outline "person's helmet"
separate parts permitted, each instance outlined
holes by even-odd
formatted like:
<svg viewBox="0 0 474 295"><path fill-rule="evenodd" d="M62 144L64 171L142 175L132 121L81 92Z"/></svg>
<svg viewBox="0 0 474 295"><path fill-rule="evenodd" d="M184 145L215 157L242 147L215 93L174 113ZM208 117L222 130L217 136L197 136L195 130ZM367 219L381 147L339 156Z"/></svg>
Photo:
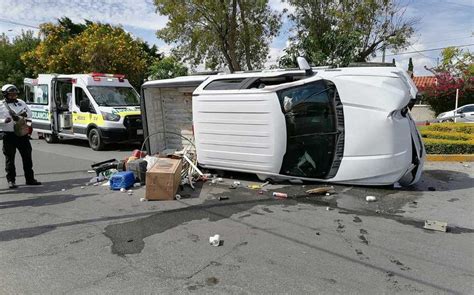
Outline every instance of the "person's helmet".
<svg viewBox="0 0 474 295"><path fill-rule="evenodd" d="M2 96L5 98L7 98L7 95L11 93L14 93L19 94L19 90L18 89L15 85L11 84L6 84L2 87L1 92L2 90Z"/></svg>

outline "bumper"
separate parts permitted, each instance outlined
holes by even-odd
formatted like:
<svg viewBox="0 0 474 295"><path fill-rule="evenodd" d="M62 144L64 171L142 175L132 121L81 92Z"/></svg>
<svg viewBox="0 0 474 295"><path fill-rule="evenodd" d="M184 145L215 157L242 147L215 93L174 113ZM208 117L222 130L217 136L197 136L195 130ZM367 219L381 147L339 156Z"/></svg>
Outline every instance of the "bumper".
<svg viewBox="0 0 474 295"><path fill-rule="evenodd" d="M144 140L143 134L143 130L135 128L100 128L101 136L105 143L110 143L133 142L140 142Z"/></svg>

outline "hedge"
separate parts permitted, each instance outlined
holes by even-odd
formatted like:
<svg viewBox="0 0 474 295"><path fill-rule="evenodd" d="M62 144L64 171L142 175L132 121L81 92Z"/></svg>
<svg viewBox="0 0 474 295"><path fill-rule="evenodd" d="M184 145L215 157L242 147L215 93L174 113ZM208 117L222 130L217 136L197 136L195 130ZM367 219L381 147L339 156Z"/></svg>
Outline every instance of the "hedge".
<svg viewBox="0 0 474 295"><path fill-rule="evenodd" d="M451 132L457 132L461 133L474 134L474 123L437 123L427 126L422 126L419 128L421 132L426 131L430 131Z"/></svg>
<svg viewBox="0 0 474 295"><path fill-rule="evenodd" d="M459 132L448 132L423 130L422 132L421 130L421 134L423 138L443 139L452 140L458 140L465 141L474 139L474 134L463 133Z"/></svg>
<svg viewBox="0 0 474 295"><path fill-rule="evenodd" d="M437 124L433 124L428 126L423 126L419 128L426 150L427 154L474 154L474 124L466 123L441 123Z"/></svg>
<svg viewBox="0 0 474 295"><path fill-rule="evenodd" d="M465 141L455 140L439 139L427 138L423 139L425 147L427 154L474 154L474 140Z"/></svg>

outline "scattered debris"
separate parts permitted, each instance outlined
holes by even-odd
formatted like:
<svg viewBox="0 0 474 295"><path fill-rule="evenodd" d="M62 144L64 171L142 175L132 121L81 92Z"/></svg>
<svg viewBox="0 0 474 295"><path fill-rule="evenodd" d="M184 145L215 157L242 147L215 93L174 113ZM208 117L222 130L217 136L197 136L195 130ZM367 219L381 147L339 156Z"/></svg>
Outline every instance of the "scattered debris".
<svg viewBox="0 0 474 295"><path fill-rule="evenodd" d="M289 182L293 184L303 184L303 181L299 179L289 179Z"/></svg>
<svg viewBox="0 0 474 295"><path fill-rule="evenodd" d="M138 182L134 184L133 187L141 187L141 183Z"/></svg>
<svg viewBox="0 0 474 295"><path fill-rule="evenodd" d="M260 190L258 193L262 195L264 194L264 191Z"/></svg>
<svg viewBox="0 0 474 295"><path fill-rule="evenodd" d="M94 186L98 186L100 184L97 182L92 185Z"/></svg>
<svg viewBox="0 0 474 295"><path fill-rule="evenodd" d="M374 196L366 196L366 201L369 202L374 202L378 199Z"/></svg>
<svg viewBox="0 0 474 295"><path fill-rule="evenodd" d="M63 192L67 190L64 188L60 190L63 191Z"/></svg>
<svg viewBox="0 0 474 295"><path fill-rule="evenodd" d="M248 188L253 189L255 189L256 190L261 188L261 185L251 184L253 185L248 185Z"/></svg>
<svg viewBox="0 0 474 295"><path fill-rule="evenodd" d="M379 210L374 211L378 214L380 214L382 212Z"/></svg>
<svg viewBox="0 0 474 295"><path fill-rule="evenodd" d="M274 192L272 193L273 197L280 199L283 199L288 198L288 194L279 192Z"/></svg>
<svg viewBox="0 0 474 295"><path fill-rule="evenodd" d="M140 202L144 202L149 201L147 199L142 197L141 199L140 197Z"/></svg>
<svg viewBox="0 0 474 295"><path fill-rule="evenodd" d="M180 200L182 198L180 194L176 194L175 197L176 200Z"/></svg>
<svg viewBox="0 0 474 295"><path fill-rule="evenodd" d="M179 188L183 174L183 163L181 159L165 158L160 158L156 165L148 171L147 170L146 191L145 197L150 200L174 200Z"/></svg>
<svg viewBox="0 0 474 295"><path fill-rule="evenodd" d="M334 208L328 207L326 207L326 211L330 211L335 209Z"/></svg>
<svg viewBox="0 0 474 295"><path fill-rule="evenodd" d="M236 189L237 187L237 185L233 184L228 188L231 189Z"/></svg>
<svg viewBox="0 0 474 295"><path fill-rule="evenodd" d="M447 231L447 226L448 226L447 222L436 221L432 220L426 220L425 223L424 227L425 229L438 231L445 232Z"/></svg>
<svg viewBox="0 0 474 295"><path fill-rule="evenodd" d="M220 201L224 200L228 200L230 198L227 196L219 196L218 199Z"/></svg>
<svg viewBox="0 0 474 295"><path fill-rule="evenodd" d="M341 193L344 193L352 189L353 189L352 185L351 187L348 187L342 190Z"/></svg>
<svg viewBox="0 0 474 295"><path fill-rule="evenodd" d="M335 192L333 186L329 186L331 187L322 187L311 189L306 191L306 193L311 194L331 194L331 192Z"/></svg>
<svg viewBox="0 0 474 295"><path fill-rule="evenodd" d="M327 196L328 196L332 195L329 193L324 194Z"/></svg>
<svg viewBox="0 0 474 295"><path fill-rule="evenodd" d="M124 188L120 188L120 192L125 192L127 190Z"/></svg>
<svg viewBox="0 0 474 295"><path fill-rule="evenodd" d="M428 187L428 190L431 191L436 191L436 188L432 187Z"/></svg>
<svg viewBox="0 0 474 295"><path fill-rule="evenodd" d="M209 242L211 245L216 247L220 246L221 242L220 237L221 236L217 234L213 236L212 235L209 239Z"/></svg>
<svg viewBox="0 0 474 295"><path fill-rule="evenodd" d="M95 173L95 171L93 170L88 170L87 173Z"/></svg>
<svg viewBox="0 0 474 295"><path fill-rule="evenodd" d="M400 189L403 187L397 182L393 184L393 188L396 189Z"/></svg>
<svg viewBox="0 0 474 295"><path fill-rule="evenodd" d="M223 179L221 178L217 178L218 183L219 182L223 182Z"/></svg>
<svg viewBox="0 0 474 295"><path fill-rule="evenodd" d="M242 183L239 181L234 181L234 183L233 184L237 186L238 186Z"/></svg>
<svg viewBox="0 0 474 295"><path fill-rule="evenodd" d="M83 189L86 187L84 186L79 187L82 189Z"/></svg>
<svg viewBox="0 0 474 295"><path fill-rule="evenodd" d="M467 168L469 168L471 166L467 164L462 165Z"/></svg>
<svg viewBox="0 0 474 295"><path fill-rule="evenodd" d="M133 186L135 182L135 176L133 172L131 171L121 171L123 172L118 172L113 175L110 179L110 185L111 189L115 190L119 190L119 188L121 192L123 187L124 191L125 190Z"/></svg>

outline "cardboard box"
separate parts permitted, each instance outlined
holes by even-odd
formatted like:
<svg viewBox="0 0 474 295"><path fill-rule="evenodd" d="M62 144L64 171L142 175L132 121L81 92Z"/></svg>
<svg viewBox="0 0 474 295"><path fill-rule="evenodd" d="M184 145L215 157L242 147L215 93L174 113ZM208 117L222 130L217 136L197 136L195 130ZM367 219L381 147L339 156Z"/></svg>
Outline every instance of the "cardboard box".
<svg viewBox="0 0 474 295"><path fill-rule="evenodd" d="M180 185L182 165L181 159L159 158L157 162L146 174L146 193L145 198L148 200L172 200L174 199Z"/></svg>

